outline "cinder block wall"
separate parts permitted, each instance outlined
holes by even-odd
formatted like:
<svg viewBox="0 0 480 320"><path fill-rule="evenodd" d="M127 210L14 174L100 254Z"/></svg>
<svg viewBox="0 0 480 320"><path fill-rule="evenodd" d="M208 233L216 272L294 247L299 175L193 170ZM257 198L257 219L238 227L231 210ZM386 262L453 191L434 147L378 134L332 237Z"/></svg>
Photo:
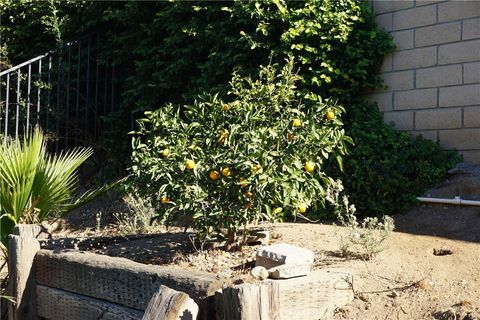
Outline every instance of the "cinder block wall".
<svg viewBox="0 0 480 320"><path fill-rule="evenodd" d="M448 149L457 148L464 156L464 161L472 163L480 163L480 0L462 1L454 0L434 1L421 0L411 1L402 0L394 1L389 0L383 1L375 0L370 2L375 12L378 25L391 33L397 46L395 52L385 58L381 72L388 89L376 92L370 95L371 99L377 101L386 122L394 122L398 130L405 130L415 135L421 134L425 137L435 141L439 140L441 145Z"/></svg>

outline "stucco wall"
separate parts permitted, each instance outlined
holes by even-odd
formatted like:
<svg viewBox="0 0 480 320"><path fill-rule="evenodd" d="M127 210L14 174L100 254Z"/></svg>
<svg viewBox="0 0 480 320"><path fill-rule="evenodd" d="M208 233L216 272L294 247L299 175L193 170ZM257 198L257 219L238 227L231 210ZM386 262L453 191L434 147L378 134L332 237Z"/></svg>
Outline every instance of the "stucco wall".
<svg viewBox="0 0 480 320"><path fill-rule="evenodd" d="M468 1L429 1L425 0L407 1L376 1L370 1L373 7L378 25L390 32L394 39L396 46L395 52L385 58L382 68L382 75L388 89L374 92L370 97L377 102L384 115L385 122L394 122L397 128L440 142L446 148L456 148L463 154L466 162L480 163L480 0Z"/></svg>

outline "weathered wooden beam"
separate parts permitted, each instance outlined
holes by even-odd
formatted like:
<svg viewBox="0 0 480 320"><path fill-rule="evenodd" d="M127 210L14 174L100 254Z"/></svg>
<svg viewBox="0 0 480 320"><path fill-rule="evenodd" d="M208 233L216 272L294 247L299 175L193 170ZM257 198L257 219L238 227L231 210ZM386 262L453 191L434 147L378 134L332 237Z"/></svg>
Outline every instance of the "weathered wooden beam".
<svg viewBox="0 0 480 320"><path fill-rule="evenodd" d="M278 284L274 282L265 282L258 284L243 284L223 289L223 301L220 302L220 306L223 311L216 317L220 316L220 319L231 320L274 320L279 319L279 315L280 309L278 292Z"/></svg>
<svg viewBox="0 0 480 320"><path fill-rule="evenodd" d="M35 284L34 259L36 254L40 249L40 244L35 238L26 236L10 235L8 254L8 262L9 282L7 291L9 296L13 297L15 303L10 304L9 309L9 320L32 320L37 319L36 308Z"/></svg>
<svg viewBox="0 0 480 320"><path fill-rule="evenodd" d="M71 293L63 290L37 285L38 316L50 320L87 320L91 319L100 320L142 320L143 312L130 308L111 303L101 300Z"/></svg>
<svg viewBox="0 0 480 320"><path fill-rule="evenodd" d="M257 284L244 284L222 289L221 293L217 292L215 299L217 320L254 320L277 319L285 320L296 319L308 320L331 319L335 309L353 300L353 292L350 286L352 276L346 272L335 270L328 271L316 270L307 276L280 280L266 280Z"/></svg>
<svg viewBox="0 0 480 320"><path fill-rule="evenodd" d="M197 319L199 309L197 304L186 294L182 292L176 291L162 285L154 295L150 301L143 317L142 320L193 320Z"/></svg>
<svg viewBox="0 0 480 320"><path fill-rule="evenodd" d="M68 250L57 251L40 250L36 257L36 276L38 284L61 289L75 293L104 300L133 308L142 311L146 309L151 298L162 284L172 289L184 292L191 296L200 307L202 318L211 319L210 313L214 313L213 296L216 290L222 287L224 280L218 278L215 274L166 266L145 265L127 259L100 255L91 253Z"/></svg>

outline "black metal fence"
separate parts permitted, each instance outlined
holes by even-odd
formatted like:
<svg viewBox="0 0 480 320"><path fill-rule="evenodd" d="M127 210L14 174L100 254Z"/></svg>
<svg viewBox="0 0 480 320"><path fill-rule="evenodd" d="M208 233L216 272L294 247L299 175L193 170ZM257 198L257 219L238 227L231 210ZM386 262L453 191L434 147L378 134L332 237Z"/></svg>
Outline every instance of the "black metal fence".
<svg viewBox="0 0 480 320"><path fill-rule="evenodd" d="M83 145L94 145L97 139L107 124L104 118L115 109L118 94L115 65L109 63L102 53L101 43L102 37L100 33L65 44L60 48L0 72L0 132L4 139L11 138L18 139L23 136L28 136L34 126L39 125L43 130L49 142L49 148L53 151L58 151L66 148Z"/></svg>

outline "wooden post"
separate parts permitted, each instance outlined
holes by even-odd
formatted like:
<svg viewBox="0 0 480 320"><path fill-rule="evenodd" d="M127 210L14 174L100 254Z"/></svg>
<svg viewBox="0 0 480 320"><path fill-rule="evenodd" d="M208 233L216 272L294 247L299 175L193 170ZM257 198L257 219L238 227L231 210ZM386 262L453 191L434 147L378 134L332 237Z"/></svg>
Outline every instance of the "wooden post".
<svg viewBox="0 0 480 320"><path fill-rule="evenodd" d="M217 304L217 319L246 320L278 320L280 311L278 285L273 282L264 282L259 284L247 284L237 285L233 287L224 288L222 293L223 299L220 304ZM220 306L223 311L218 310Z"/></svg>
<svg viewBox="0 0 480 320"><path fill-rule="evenodd" d="M158 291L153 296L148 305L142 320L196 320L199 309L197 304L185 293L173 290L167 287L162 285Z"/></svg>
<svg viewBox="0 0 480 320"><path fill-rule="evenodd" d="M16 235L23 237L30 238L38 238L42 231L42 227L40 225L28 224L17 224L14 228L13 234Z"/></svg>
<svg viewBox="0 0 480 320"><path fill-rule="evenodd" d="M10 304L9 311L9 320L32 320L37 319L36 296L36 288L34 267L33 262L36 254L40 249L40 244L33 236L38 227L32 225L31 227L23 226L23 235L10 235L8 254L8 263L9 277L8 294L13 298L15 302Z"/></svg>

